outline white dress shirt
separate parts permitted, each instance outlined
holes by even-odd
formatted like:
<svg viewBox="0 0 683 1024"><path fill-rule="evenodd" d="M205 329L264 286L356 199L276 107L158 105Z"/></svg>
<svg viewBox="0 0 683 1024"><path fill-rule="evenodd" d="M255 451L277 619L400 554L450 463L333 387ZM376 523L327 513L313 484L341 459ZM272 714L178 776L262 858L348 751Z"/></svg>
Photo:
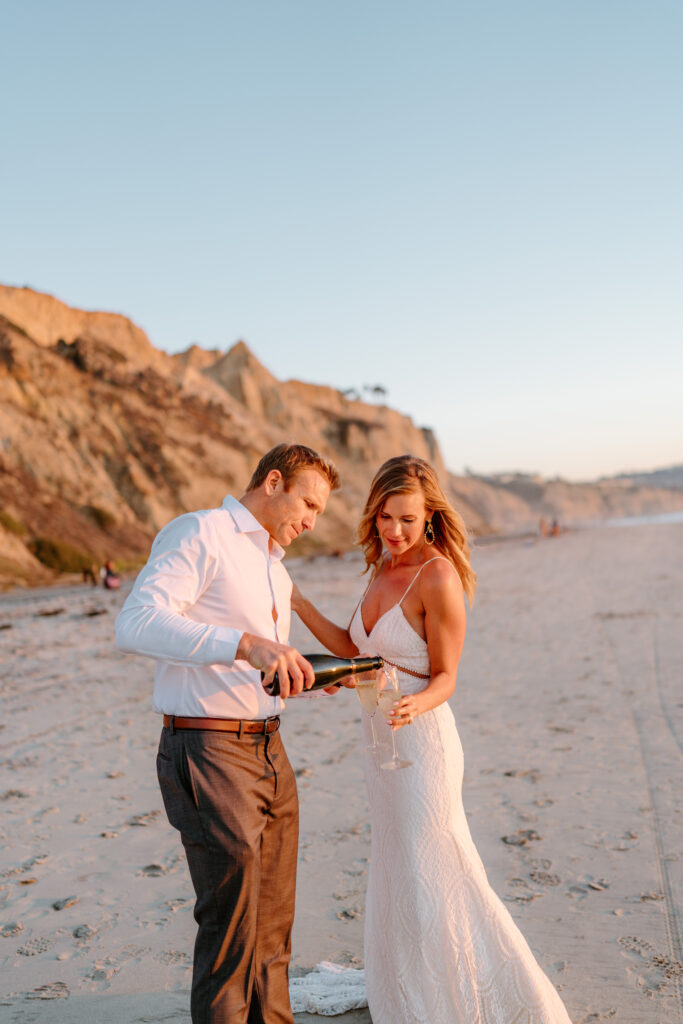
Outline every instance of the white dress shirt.
<svg viewBox="0 0 683 1024"><path fill-rule="evenodd" d="M292 581L281 561L285 551L273 541L271 551L269 534L242 503L228 495L220 508L185 514L170 522L155 538L148 562L139 575L116 621L116 644L120 649L156 659L153 707L157 712L180 716L237 719L262 719L278 714L285 705L281 698L269 696L262 686L260 672L235 656L242 634L246 632L287 644L290 626Z"/></svg>

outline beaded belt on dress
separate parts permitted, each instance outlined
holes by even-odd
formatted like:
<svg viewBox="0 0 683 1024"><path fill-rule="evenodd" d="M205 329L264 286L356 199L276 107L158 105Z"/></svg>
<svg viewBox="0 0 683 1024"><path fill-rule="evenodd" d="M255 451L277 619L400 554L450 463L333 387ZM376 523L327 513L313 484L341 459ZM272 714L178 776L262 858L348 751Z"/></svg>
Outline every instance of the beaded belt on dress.
<svg viewBox="0 0 683 1024"><path fill-rule="evenodd" d="M430 679L430 674L425 674L419 673L412 670L396 664L390 661L385 657L383 657L383 661L388 664L404 673L413 677L426 680Z"/></svg>

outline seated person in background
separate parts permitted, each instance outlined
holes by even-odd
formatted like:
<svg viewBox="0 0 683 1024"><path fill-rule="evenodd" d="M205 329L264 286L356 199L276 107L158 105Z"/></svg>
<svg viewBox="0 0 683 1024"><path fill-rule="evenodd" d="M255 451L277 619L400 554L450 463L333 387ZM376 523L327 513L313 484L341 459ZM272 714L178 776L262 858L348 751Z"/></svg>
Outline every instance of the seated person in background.
<svg viewBox="0 0 683 1024"><path fill-rule="evenodd" d="M120 585L119 575L115 572L113 563L111 560L107 560L104 566L103 581L103 586L107 589L117 589Z"/></svg>

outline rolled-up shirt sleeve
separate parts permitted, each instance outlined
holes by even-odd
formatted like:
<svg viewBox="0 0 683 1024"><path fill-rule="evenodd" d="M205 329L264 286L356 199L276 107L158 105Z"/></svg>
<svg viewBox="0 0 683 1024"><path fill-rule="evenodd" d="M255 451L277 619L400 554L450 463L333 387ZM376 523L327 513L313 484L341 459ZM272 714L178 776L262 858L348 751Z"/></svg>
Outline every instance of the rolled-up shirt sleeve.
<svg viewBox="0 0 683 1024"><path fill-rule="evenodd" d="M154 541L148 562L139 575L116 621L116 645L121 650L171 662L196 665L220 664L229 666L233 664L242 634L242 630L200 622L192 617L192 608L213 580L217 570L216 558L207 542L204 526L198 516L190 513L175 520L162 530Z"/></svg>

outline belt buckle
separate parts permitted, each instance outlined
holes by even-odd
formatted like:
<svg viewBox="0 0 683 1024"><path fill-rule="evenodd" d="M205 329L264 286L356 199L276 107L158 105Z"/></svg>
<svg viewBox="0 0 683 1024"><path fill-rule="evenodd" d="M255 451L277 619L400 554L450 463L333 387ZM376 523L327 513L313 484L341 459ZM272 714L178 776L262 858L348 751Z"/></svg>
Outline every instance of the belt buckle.
<svg viewBox="0 0 683 1024"><path fill-rule="evenodd" d="M269 724L272 722L277 723L278 719L278 716L270 716L264 720L264 735L268 735L270 731L269 728ZM272 731L276 731L275 727Z"/></svg>

